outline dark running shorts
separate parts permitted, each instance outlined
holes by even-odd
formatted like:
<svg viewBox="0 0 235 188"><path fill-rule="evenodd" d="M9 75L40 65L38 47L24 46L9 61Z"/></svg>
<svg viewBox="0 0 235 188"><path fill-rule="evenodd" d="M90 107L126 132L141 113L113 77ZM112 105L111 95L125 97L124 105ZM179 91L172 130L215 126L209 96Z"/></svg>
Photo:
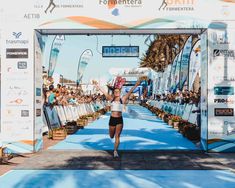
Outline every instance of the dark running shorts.
<svg viewBox="0 0 235 188"><path fill-rule="evenodd" d="M119 124L122 124L123 126L123 117L122 116L120 117L112 117L111 115L109 122L109 126L115 126Z"/></svg>

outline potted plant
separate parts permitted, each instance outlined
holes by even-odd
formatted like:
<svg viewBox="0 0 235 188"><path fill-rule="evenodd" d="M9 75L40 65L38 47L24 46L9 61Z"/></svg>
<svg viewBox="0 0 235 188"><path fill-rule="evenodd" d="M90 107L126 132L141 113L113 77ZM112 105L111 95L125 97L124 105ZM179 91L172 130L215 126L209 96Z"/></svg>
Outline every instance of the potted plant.
<svg viewBox="0 0 235 188"><path fill-rule="evenodd" d="M165 114L163 118L163 121L166 123L168 123L169 115L170 114Z"/></svg>
<svg viewBox="0 0 235 188"><path fill-rule="evenodd" d="M168 125L172 126L173 125L173 121L172 120L173 116L171 115L168 120Z"/></svg>
<svg viewBox="0 0 235 188"><path fill-rule="evenodd" d="M189 124L185 126L184 129L184 133L185 137L186 137L190 140L200 140L200 131L199 127L194 124Z"/></svg>
<svg viewBox="0 0 235 188"><path fill-rule="evenodd" d="M173 116L172 120L173 124L173 127L177 129L178 129L179 123L181 119L181 117L179 116Z"/></svg>

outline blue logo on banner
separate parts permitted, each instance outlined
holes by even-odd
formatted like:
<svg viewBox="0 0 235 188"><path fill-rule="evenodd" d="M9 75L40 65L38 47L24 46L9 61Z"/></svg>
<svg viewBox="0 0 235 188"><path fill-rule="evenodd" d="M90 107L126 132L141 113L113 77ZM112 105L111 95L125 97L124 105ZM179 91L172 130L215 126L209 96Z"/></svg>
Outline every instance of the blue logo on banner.
<svg viewBox="0 0 235 188"><path fill-rule="evenodd" d="M223 86L225 87L214 87L214 94L217 95L234 95L234 87L225 86L227 87Z"/></svg>
<svg viewBox="0 0 235 188"><path fill-rule="evenodd" d="M19 38L22 34L22 32L13 32L13 37L14 35L16 39L20 39Z"/></svg>
<svg viewBox="0 0 235 188"><path fill-rule="evenodd" d="M36 88L36 96L41 96L41 88Z"/></svg>
<svg viewBox="0 0 235 188"><path fill-rule="evenodd" d="M115 8L112 12L112 15L117 16L119 15L119 9Z"/></svg>

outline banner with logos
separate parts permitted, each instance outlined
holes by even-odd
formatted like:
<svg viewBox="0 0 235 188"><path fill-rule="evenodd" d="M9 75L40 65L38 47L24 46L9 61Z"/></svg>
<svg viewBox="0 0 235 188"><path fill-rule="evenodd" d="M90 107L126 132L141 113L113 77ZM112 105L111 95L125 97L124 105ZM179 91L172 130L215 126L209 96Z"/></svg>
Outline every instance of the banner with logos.
<svg viewBox="0 0 235 188"><path fill-rule="evenodd" d="M165 70L162 75L160 84L160 88L159 88L161 92L161 93L165 93L166 77L167 68L165 68Z"/></svg>
<svg viewBox="0 0 235 188"><path fill-rule="evenodd" d="M164 74L165 78L164 77L165 80L164 91L168 91L166 92L170 91L168 90L168 86L170 81L172 65L168 65L166 69Z"/></svg>
<svg viewBox="0 0 235 188"><path fill-rule="evenodd" d="M179 88L180 74L181 61L182 55L182 49L181 52L179 54L177 59L175 71L173 79L173 85L171 90L174 92L177 92L175 91Z"/></svg>
<svg viewBox="0 0 235 188"><path fill-rule="evenodd" d="M174 84L174 80L176 68L179 56L179 54L177 55L176 56L173 61L170 76L171 74L170 87L168 88L169 90L169 91L173 88Z"/></svg>
<svg viewBox="0 0 235 188"><path fill-rule="evenodd" d="M50 54L49 63L48 76L51 77L52 77L56 66L57 60L60 50L60 49L63 44L65 40L65 36L63 35L56 35L53 41Z"/></svg>
<svg viewBox="0 0 235 188"><path fill-rule="evenodd" d="M169 33L174 33L174 29L186 29L184 31L201 28L221 28L214 32L210 32L209 70L208 77L210 82L207 88L207 47L205 41L201 43L203 47L201 60L202 62L202 75L206 75L202 79L202 114L204 114L202 119L203 125L202 136L204 140L203 143L207 145L207 95L206 89L211 90L209 105L211 105L210 117L213 119L215 113L220 124L219 128L215 120L216 127L210 119L209 122L209 136L210 140L223 138L226 131L225 141L233 132L233 122L231 119L233 110L230 106L233 100L233 89L234 75L231 71L233 68L233 54L234 48L233 44L234 38L232 32L234 28L235 9L235 5L234 1L221 0L191 0L185 1L177 0L155 1L150 0L122 1L95 0L91 1L79 0L62 0L58 1L48 0L23 0L19 1L11 0L7 0L1 7L0 12L1 54L1 128L3 141L6 143L18 143L14 147L19 152L32 151L35 139L41 136L35 136L34 127L34 116L41 113L35 107L34 94L39 93L40 83L35 84L40 77L35 76L41 71L39 67L34 70L35 62L41 62L40 58L35 60L34 56L42 54L43 47L38 48L34 51L35 45L38 45L33 36L37 29L42 35L50 33L55 36L58 29L75 33L84 30L101 31L107 29L119 32L126 29L133 29L138 31L138 29L164 29ZM180 53L176 62L176 67L172 69L172 87L175 91L179 83L179 76L181 57ZM50 67L50 74L52 76L60 48L54 48L51 54ZM81 63L80 71L78 74L78 83L82 78L82 73L86 67L86 63ZM227 23L226 29L228 30L224 31L220 24L211 24L215 21ZM161 86L162 73L160 72L156 89ZM40 131L40 122L38 122L37 134L39 135ZM202 36L206 41L207 39L205 32ZM38 38L38 44L43 45L39 38ZM223 134L221 132L221 127L224 127ZM219 74L212 74L217 70ZM208 14L208 6L210 9L210 14ZM225 103L228 107L219 103ZM229 116L223 116L220 114L226 114ZM224 67L220 61L224 62Z"/></svg>
<svg viewBox="0 0 235 188"><path fill-rule="evenodd" d="M2 16L0 23L7 22L9 25L13 22L21 22L28 23L27 28L36 29L59 29L92 29L90 28L105 29L147 28L207 28L212 20L219 20L228 21L235 17L235 11L234 13L235 4L233 1L221 0L168 0L157 1L147 0L133 0L128 1L120 0L96 0L92 1L80 0L62 0L58 1L48 0L40 1L42 0L23 0L19 1L11 0L7 0L1 8ZM210 9L210 14L208 14L208 6Z"/></svg>
<svg viewBox="0 0 235 188"><path fill-rule="evenodd" d="M34 151L37 151L41 149L42 147L42 132L43 134L42 128L44 127L43 118L43 113L42 106L43 108L43 103L42 96L43 98L42 84L43 86L42 77L42 61L43 53L42 55L43 47L43 46L40 33L36 32L35 35L34 40L35 38L34 47L34 59L35 63L34 70L34 79L35 77L34 85L34 89L35 95L34 93L35 98L34 105Z"/></svg>
<svg viewBox="0 0 235 188"><path fill-rule="evenodd" d="M184 46L182 53L180 69L180 78L179 89L182 90L184 86L187 81L189 72L189 67L190 55L192 48L192 36L190 36L187 40Z"/></svg>
<svg viewBox="0 0 235 188"><path fill-rule="evenodd" d="M34 90L32 86L34 85L34 61L33 57L34 55L33 51L34 47L33 41L34 37L34 31L30 30L26 27L19 24L16 24L6 28L2 32L2 39L1 41L2 45L1 58L2 56L1 73L1 129L3 144L8 144L8 149L14 152L26 153L34 151L34 108L33 110L34 102ZM21 28L21 31L16 30L16 28Z"/></svg>
<svg viewBox="0 0 235 188"><path fill-rule="evenodd" d="M207 35L208 35L207 31L204 31L201 35L201 43L200 41L201 49L201 97L200 101L201 115L201 145L203 149L207 151L208 149L208 142L207 144L208 136L208 95L207 91L208 87L208 51L207 44L208 46L207 39L208 41Z"/></svg>
<svg viewBox="0 0 235 188"><path fill-rule="evenodd" d="M80 56L78 65L77 76L77 84L80 84L81 81L85 70L89 62L93 56L93 52L89 49L86 49Z"/></svg>
<svg viewBox="0 0 235 188"><path fill-rule="evenodd" d="M208 79L208 144L208 150L219 152L235 152L235 124L234 117L235 93L234 89L235 85L234 73L235 67L235 29L229 29L227 24L219 23L214 23L209 30L209 48ZM220 26L214 29L214 25Z"/></svg>
<svg viewBox="0 0 235 188"><path fill-rule="evenodd" d="M201 66L201 53L200 40L198 40L194 45L192 50L191 53L190 58L190 62L189 67L190 65L189 72L189 90L192 90L195 79L200 70Z"/></svg>

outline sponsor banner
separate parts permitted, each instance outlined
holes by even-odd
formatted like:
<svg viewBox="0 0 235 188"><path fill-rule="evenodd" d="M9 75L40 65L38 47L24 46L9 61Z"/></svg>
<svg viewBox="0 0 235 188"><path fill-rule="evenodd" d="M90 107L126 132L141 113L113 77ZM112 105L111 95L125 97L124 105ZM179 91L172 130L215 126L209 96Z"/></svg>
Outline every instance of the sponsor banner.
<svg viewBox="0 0 235 188"><path fill-rule="evenodd" d="M41 90L43 89L41 88L36 88L36 96L40 96L38 97L42 96L41 92L43 92Z"/></svg>
<svg viewBox="0 0 235 188"><path fill-rule="evenodd" d="M42 61L44 45L45 45L43 41L41 39L42 37L40 33L36 32L35 33L35 57L35 67L34 71L35 75L34 86L35 95L34 108L34 129L35 127L34 138L37 140L42 140L42 131L44 126L42 114L42 105L43 107L42 98L42 84L43 86L42 79ZM42 148L42 144L38 146L35 143L34 148L34 150L37 151Z"/></svg>
<svg viewBox="0 0 235 188"><path fill-rule="evenodd" d="M166 78L165 76L166 82L164 89L166 91L170 91L168 89L170 85L171 74L172 66L173 65L168 65L166 72Z"/></svg>
<svg viewBox="0 0 235 188"><path fill-rule="evenodd" d="M227 138L230 142L230 140L234 141L235 131L235 121L231 120L232 121L225 120L223 123L223 130L224 134L226 134L228 138Z"/></svg>
<svg viewBox="0 0 235 188"><path fill-rule="evenodd" d="M192 36L190 36L186 42L184 46L181 59L180 72L180 78L179 89L182 90L184 86L187 81L189 72L189 65L190 57L190 53L192 49Z"/></svg>
<svg viewBox="0 0 235 188"><path fill-rule="evenodd" d="M32 116L33 94L32 96L33 91L31 87L33 86L33 73L34 75L33 66L33 55L31 53L34 48L32 38L33 40L33 30L29 29L28 27L21 23L16 23L12 24L6 25L5 29L1 32L1 36L3 36L2 43L1 56L2 62L1 66L1 125L2 139L4 143L15 142L20 142L20 140L33 140L33 123Z"/></svg>
<svg viewBox="0 0 235 188"><path fill-rule="evenodd" d="M36 109L36 117L40 117L41 115L41 113L42 109Z"/></svg>
<svg viewBox="0 0 235 188"><path fill-rule="evenodd" d="M208 112L209 110L208 116L209 120L208 127L208 138L209 142L208 149L213 151L220 152L234 150L234 145L228 144L235 141L234 127L233 123L234 117L234 107L235 95L234 90L235 84L234 80L235 58L235 49L233 40L235 36L233 29L229 29L227 24L221 23L219 28L209 29L209 54L208 73L209 77L208 86L209 103ZM219 121L219 123L215 124L214 121Z"/></svg>
<svg viewBox="0 0 235 188"><path fill-rule="evenodd" d="M15 58L19 59L24 58L28 58L28 49L26 48L7 48L6 51L6 58L10 59L11 58Z"/></svg>
<svg viewBox="0 0 235 188"><path fill-rule="evenodd" d="M78 65L77 76L77 84L80 84L81 81L85 70L89 62L93 56L93 52L89 49L85 50L80 56Z"/></svg>
<svg viewBox="0 0 235 188"><path fill-rule="evenodd" d="M201 53L200 40L198 40L194 45L192 50L191 53L190 58L190 62L189 67L190 65L189 72L189 90L192 90L195 79L200 70L201 66Z"/></svg>
<svg viewBox="0 0 235 188"><path fill-rule="evenodd" d="M201 143L204 150L207 150L207 144L208 136L207 138L208 132L208 96L207 92L208 84L208 65L207 67L208 62L208 58L207 39L207 31L206 31L202 33L201 38L201 102L200 100L201 104Z"/></svg>
<svg viewBox="0 0 235 188"><path fill-rule="evenodd" d="M18 61L17 66L18 69L27 69L27 62L25 61Z"/></svg>
<svg viewBox="0 0 235 188"><path fill-rule="evenodd" d="M26 48L29 44L29 40L27 38L26 33L24 33L21 31L15 31L11 32L7 34L7 38L5 39L5 43L7 47L14 47L12 46L16 47L20 46L21 47L25 46Z"/></svg>
<svg viewBox="0 0 235 188"><path fill-rule="evenodd" d="M222 55L222 57L234 59L235 57L235 50L223 49L214 49L213 52L213 58L216 59L217 57L221 57Z"/></svg>
<svg viewBox="0 0 235 188"><path fill-rule="evenodd" d="M82 8L83 8L83 1L85 0L74 0L76 1L68 0L61 0L58 2L57 0L57 2L52 0L48 0L47 3L48 4L43 4L45 6L40 6L41 4L38 4L38 8L45 8L43 9L46 15L47 14L51 14L55 11L64 10L70 11L72 9L76 10Z"/></svg>
<svg viewBox="0 0 235 188"><path fill-rule="evenodd" d="M29 111L30 110L21 110L21 117L29 117L29 113L30 115Z"/></svg>
<svg viewBox="0 0 235 188"><path fill-rule="evenodd" d="M147 0L96 0L92 1L78 0L62 0L58 1L54 0L35 1L25 0L18 2L10 0L6 2L2 8L5 20L25 22L35 26L34 28L42 27L43 28L73 28L77 29L84 28L94 28L99 27L112 29L114 27L128 27L132 28L136 27L153 28L202 28L207 27L212 20L232 20L235 14L234 11L235 4L231 2L223 2L220 0L209 1L201 0L161 0L157 1ZM12 3L13 5L18 9L12 9ZM210 14L208 14L208 7L210 7Z"/></svg>
<svg viewBox="0 0 235 188"><path fill-rule="evenodd" d="M185 0L187 1L183 0L164 0L160 1L162 2L160 7L159 8L160 11L167 11L171 12L169 11L176 12L182 12L186 11L187 12L194 11L195 9L195 7L198 2L197 0Z"/></svg>
<svg viewBox="0 0 235 188"><path fill-rule="evenodd" d="M217 86L219 87L214 87L214 95L234 95L234 87L228 86Z"/></svg>
<svg viewBox="0 0 235 188"><path fill-rule="evenodd" d="M234 116L234 109L232 108L215 108L214 111L214 115L217 116Z"/></svg>
<svg viewBox="0 0 235 188"><path fill-rule="evenodd" d="M182 52L183 52L182 49L177 59L175 71L173 81L173 85L172 90L174 93L177 89L178 87L179 89L180 75L180 68L181 64Z"/></svg>
<svg viewBox="0 0 235 188"><path fill-rule="evenodd" d="M161 84L160 89L162 93L166 93L167 91L166 85L167 87L167 81L169 80L167 80L169 72L168 74L169 69L170 71L169 67L166 67L164 71L164 75L163 73L161 80Z"/></svg>
<svg viewBox="0 0 235 188"><path fill-rule="evenodd" d="M177 55L176 56L174 59L172 66L170 75L171 75L170 86L171 87L167 89L171 90L172 87L173 89L174 85L174 80L176 68L179 56L179 54Z"/></svg>
<svg viewBox="0 0 235 188"><path fill-rule="evenodd" d="M51 51L50 53L49 64L48 76L51 77L52 77L56 66L57 60L60 50L60 49L63 44L65 40L65 36L63 35L56 35L53 41Z"/></svg>
<svg viewBox="0 0 235 188"><path fill-rule="evenodd" d="M214 103L219 104L234 104L235 100L234 102L234 99L230 98L225 98L227 99L221 98L218 99L217 97L215 100L214 98Z"/></svg>

